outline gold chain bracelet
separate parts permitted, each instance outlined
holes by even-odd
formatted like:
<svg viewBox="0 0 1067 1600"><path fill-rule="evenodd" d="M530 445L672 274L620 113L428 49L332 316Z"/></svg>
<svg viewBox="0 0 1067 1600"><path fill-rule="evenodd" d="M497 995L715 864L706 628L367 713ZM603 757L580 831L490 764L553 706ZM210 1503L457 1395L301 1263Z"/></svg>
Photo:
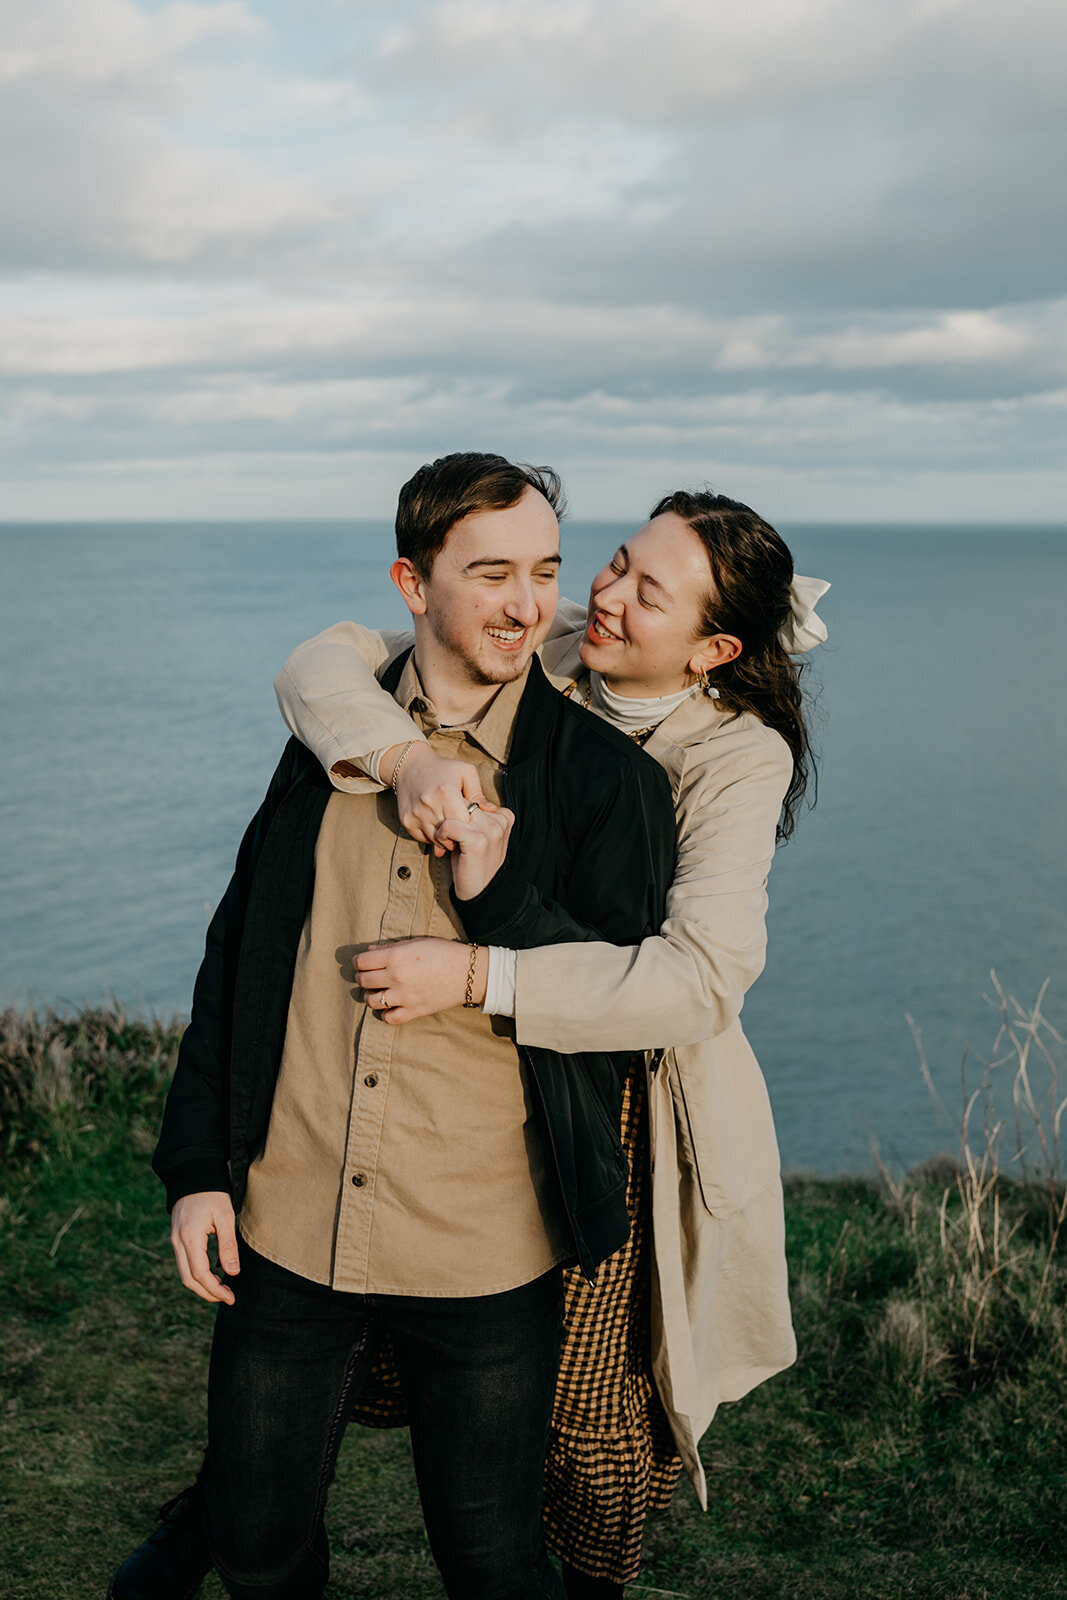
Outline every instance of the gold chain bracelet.
<svg viewBox="0 0 1067 1600"><path fill-rule="evenodd" d="M476 964L479 947L476 943L472 943L466 983L465 997L463 1004L465 1008L477 1008L480 1003L473 998L474 985L476 973Z"/></svg>
<svg viewBox="0 0 1067 1600"><path fill-rule="evenodd" d="M395 794L397 791L397 780L400 769L409 754L411 750L418 741L413 739L406 744L401 754L394 767L390 782L390 786Z"/></svg>

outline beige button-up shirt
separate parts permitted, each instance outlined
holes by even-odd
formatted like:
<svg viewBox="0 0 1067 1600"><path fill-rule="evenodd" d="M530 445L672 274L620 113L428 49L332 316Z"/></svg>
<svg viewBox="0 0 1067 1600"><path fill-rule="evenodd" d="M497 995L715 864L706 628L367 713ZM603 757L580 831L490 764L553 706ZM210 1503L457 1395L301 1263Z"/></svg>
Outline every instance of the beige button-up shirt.
<svg viewBox="0 0 1067 1600"><path fill-rule="evenodd" d="M316 844L314 893L298 951L281 1066L264 1150L251 1167L241 1218L242 1234L256 1251L306 1278L349 1292L465 1297L499 1292L530 1281L573 1253L546 1162L542 1136L510 1024L462 1007L392 1027L367 1008L353 977L352 957L370 943L421 935L465 938L450 898L451 867L400 830L394 795L387 791L373 795L332 794ZM414 715L434 748L476 764L487 796L498 800L497 773L505 762L526 677L501 687L479 724L444 730L421 689L411 657L405 667L395 698Z"/></svg>

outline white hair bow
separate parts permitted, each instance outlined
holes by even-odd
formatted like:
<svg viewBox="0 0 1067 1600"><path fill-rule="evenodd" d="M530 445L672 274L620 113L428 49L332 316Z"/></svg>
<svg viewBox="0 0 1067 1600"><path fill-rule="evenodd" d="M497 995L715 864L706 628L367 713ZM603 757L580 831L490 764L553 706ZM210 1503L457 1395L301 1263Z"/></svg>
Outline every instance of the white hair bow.
<svg viewBox="0 0 1067 1600"><path fill-rule="evenodd" d="M795 574L790 590L791 617L780 631L779 639L789 655L800 655L824 642L829 635L826 626L815 610L816 604L831 587L830 582Z"/></svg>

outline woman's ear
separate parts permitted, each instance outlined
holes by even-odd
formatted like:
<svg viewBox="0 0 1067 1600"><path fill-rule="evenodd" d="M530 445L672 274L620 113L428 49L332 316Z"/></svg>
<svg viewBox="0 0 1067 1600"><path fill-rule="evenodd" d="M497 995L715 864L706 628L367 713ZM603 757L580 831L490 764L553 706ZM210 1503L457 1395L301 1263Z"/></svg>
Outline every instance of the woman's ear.
<svg viewBox="0 0 1067 1600"><path fill-rule="evenodd" d="M427 607L422 580L410 559L406 557L399 557L390 567L390 577L400 592L412 615L417 616L425 614Z"/></svg>
<svg viewBox="0 0 1067 1600"><path fill-rule="evenodd" d="M688 671L696 677L701 671L708 672L737 658L742 653L742 643L737 637L726 634L716 634L702 642L688 662Z"/></svg>

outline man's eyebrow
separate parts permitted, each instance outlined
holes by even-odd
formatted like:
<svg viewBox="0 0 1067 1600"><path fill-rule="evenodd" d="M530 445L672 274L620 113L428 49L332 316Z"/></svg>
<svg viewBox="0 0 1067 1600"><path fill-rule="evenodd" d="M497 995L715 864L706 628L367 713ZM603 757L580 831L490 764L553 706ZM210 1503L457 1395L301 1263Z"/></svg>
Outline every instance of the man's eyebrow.
<svg viewBox="0 0 1067 1600"><path fill-rule="evenodd" d="M470 572L486 567L498 567L513 568L516 564L513 558L497 557L499 558L487 557L477 559L467 564L465 571ZM540 558L531 565L535 566L560 565L562 558L558 552Z"/></svg>
<svg viewBox="0 0 1067 1600"><path fill-rule="evenodd" d="M642 572L640 576L640 582L652 586L661 592L666 599L673 601L674 595L658 579L646 572ZM625 558L628 571L632 563L629 550L625 544L618 547Z"/></svg>

